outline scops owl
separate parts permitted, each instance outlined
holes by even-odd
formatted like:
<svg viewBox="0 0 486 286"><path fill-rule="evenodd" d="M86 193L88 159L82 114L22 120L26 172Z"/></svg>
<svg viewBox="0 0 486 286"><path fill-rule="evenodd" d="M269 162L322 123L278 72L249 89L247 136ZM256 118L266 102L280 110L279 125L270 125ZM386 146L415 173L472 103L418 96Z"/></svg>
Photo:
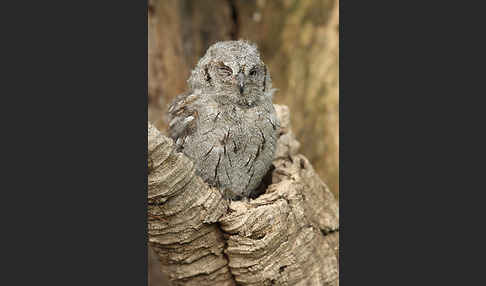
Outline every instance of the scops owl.
<svg viewBox="0 0 486 286"><path fill-rule="evenodd" d="M169 135L176 143L178 150L188 156L194 163L196 173L209 184L223 191L229 199L238 199L251 196L271 166L276 146L277 134L280 125L272 101L273 90L268 69L261 59L257 47L245 41L226 41L213 44L200 60L188 79L188 91L178 96L169 107Z"/></svg>

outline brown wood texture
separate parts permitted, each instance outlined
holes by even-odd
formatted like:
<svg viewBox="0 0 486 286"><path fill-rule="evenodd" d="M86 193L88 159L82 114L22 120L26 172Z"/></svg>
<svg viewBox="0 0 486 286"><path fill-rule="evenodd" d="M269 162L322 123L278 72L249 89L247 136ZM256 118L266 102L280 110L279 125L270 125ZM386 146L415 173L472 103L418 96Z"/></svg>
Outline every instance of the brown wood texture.
<svg viewBox="0 0 486 286"><path fill-rule="evenodd" d="M186 81L191 70L210 45L218 41L237 39L247 39L257 44L273 78L273 86L278 89L274 98L274 103L288 105L292 111L292 122L295 135L302 145L302 152L310 161L318 173L328 184L332 192L338 197L339 193L339 49L338 29L339 17L338 0L277 0L149 0L149 80L149 121L161 130L166 130L167 124L166 112L168 104L179 94L185 91Z"/></svg>
<svg viewBox="0 0 486 286"><path fill-rule="evenodd" d="M167 127L166 106L179 94L185 91L187 79L191 70L210 45L217 41L236 39L247 39L257 44L273 78L273 85L278 89L273 102L289 106L292 113L292 136L285 132L279 140L298 143L289 139L295 135L302 146L301 151L321 178L328 184L331 192L339 198L339 79L338 0L311 0L307 1L287 0L149 0L148 58L149 110L148 120L164 134ZM331 247L336 249L338 233L333 231L327 236ZM151 286L163 285L157 277L149 281ZM154 267L149 267L150 274L157 275ZM152 258L150 265L156 263Z"/></svg>
<svg viewBox="0 0 486 286"><path fill-rule="evenodd" d="M255 199L230 202L223 200L220 191L207 186L194 172L192 162L182 154L175 151L172 140L159 132L153 125L149 123L148 146L148 166L149 170L148 187L148 223L149 243L156 253L165 275L176 285L338 285L338 232L339 228L338 205L333 195L316 173L306 157L298 153L299 147L290 127L290 115L287 106L275 105L282 126L273 163L275 167L271 173L271 179L264 194Z"/></svg>

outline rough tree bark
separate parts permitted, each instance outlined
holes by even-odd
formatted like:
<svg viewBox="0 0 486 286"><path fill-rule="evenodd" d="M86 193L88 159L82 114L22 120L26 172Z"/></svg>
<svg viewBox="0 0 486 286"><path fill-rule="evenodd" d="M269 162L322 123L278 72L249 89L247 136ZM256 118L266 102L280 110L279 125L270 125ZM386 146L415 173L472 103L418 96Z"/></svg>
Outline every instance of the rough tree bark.
<svg viewBox="0 0 486 286"><path fill-rule="evenodd" d="M148 147L148 226L149 242L161 262L163 271L175 285L338 285L338 230L339 226L338 205L333 195L315 172L308 160L298 152L299 145L291 131L288 107L275 105L282 125L277 150L273 163L275 167L266 181L266 192L254 200L227 202L219 191L206 185L194 172L192 162L182 154L175 151L172 140L162 134L149 122Z"/></svg>

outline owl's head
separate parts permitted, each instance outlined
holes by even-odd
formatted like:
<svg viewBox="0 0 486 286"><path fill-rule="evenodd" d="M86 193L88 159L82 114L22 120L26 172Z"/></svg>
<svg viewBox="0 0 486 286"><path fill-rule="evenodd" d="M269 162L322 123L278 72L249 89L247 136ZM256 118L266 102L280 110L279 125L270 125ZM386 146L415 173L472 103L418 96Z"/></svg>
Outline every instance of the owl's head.
<svg viewBox="0 0 486 286"><path fill-rule="evenodd" d="M259 104L262 100L271 99L274 90L271 85L271 78L268 69L261 59L257 47L249 42L243 41L227 41L216 43L209 48L203 58L202 57L193 71L188 81L189 85L192 89L200 88L206 93L216 96L216 100L222 103L232 103L250 107Z"/></svg>

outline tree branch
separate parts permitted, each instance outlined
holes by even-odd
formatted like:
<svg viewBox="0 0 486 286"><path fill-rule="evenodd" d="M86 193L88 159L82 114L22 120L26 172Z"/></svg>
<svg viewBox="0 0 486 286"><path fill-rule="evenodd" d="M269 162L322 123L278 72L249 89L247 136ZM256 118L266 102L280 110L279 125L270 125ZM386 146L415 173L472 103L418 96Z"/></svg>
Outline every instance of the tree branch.
<svg viewBox="0 0 486 286"><path fill-rule="evenodd" d="M149 173L148 178L148 224L149 242L156 252L167 274L175 285L294 285L338 285L338 204L325 184L317 176L308 160L297 152L299 145L291 132L288 107L275 105L282 126L273 164L275 168L271 175L271 183L263 194L254 200L227 202L219 191L206 185L194 172L192 162L184 155L175 151L172 140L163 135L149 123L148 146Z"/></svg>

